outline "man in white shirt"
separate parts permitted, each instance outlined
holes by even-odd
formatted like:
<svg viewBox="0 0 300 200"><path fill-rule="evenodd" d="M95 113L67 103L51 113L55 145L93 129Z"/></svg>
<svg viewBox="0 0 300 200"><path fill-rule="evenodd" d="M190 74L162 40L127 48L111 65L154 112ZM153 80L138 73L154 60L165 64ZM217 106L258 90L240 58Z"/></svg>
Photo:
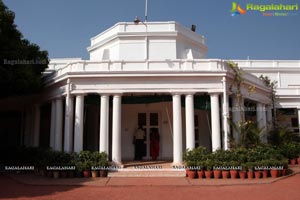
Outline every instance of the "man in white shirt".
<svg viewBox="0 0 300 200"><path fill-rule="evenodd" d="M145 137L146 136L145 133L144 128L143 130L142 125L139 125L139 127L134 134L134 138L133 142L135 146L135 160L142 160L143 154L145 152L143 152Z"/></svg>

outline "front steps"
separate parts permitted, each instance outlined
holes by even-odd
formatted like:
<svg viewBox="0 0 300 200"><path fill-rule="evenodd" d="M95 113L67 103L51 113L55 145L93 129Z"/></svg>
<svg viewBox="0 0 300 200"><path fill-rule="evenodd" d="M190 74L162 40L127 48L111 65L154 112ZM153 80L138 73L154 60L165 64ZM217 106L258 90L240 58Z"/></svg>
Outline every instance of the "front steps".
<svg viewBox="0 0 300 200"><path fill-rule="evenodd" d="M171 163L172 162L166 161L135 161L131 162L125 162L122 166L122 168L119 168L115 170L113 170L108 173L108 177L185 177L186 175L185 170L183 169L176 169L172 168Z"/></svg>

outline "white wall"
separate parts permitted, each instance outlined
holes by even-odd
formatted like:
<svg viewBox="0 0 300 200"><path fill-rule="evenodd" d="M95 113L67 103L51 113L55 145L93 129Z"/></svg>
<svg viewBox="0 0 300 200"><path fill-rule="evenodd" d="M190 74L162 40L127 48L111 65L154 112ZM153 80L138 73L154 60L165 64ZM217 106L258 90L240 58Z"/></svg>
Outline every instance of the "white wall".
<svg viewBox="0 0 300 200"><path fill-rule="evenodd" d="M133 135L138 125L137 122L137 114L143 112L158 112L160 117L159 121L160 129L160 150L159 159L165 159L172 160L173 156L173 138L172 133L169 129L173 127L172 117L173 119L172 110L172 102L161 102L163 103L141 104L132 105L128 104L122 105L122 160L132 160L134 157L134 145L132 144L133 140ZM211 142L207 119L210 118L209 111L195 110L195 114L199 114L199 123L200 145L205 146L210 149L211 145L210 140ZM185 151L185 111L182 107L182 113L183 151ZM167 110L168 110L170 122L168 119Z"/></svg>

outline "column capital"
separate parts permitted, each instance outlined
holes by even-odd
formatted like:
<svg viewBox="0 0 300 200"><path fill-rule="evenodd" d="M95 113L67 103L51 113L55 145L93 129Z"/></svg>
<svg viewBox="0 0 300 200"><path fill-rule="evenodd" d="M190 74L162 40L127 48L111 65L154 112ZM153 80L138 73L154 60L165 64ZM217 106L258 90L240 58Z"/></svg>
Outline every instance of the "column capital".
<svg viewBox="0 0 300 200"><path fill-rule="evenodd" d="M109 98L111 96L108 94L99 94L100 98Z"/></svg>
<svg viewBox="0 0 300 200"><path fill-rule="evenodd" d="M194 95L198 92L172 92L170 93L172 96L176 95L185 96L190 95Z"/></svg>
<svg viewBox="0 0 300 200"><path fill-rule="evenodd" d="M109 96L114 95L112 93L98 92L97 93L98 95L103 96Z"/></svg>
<svg viewBox="0 0 300 200"><path fill-rule="evenodd" d="M223 90L215 89L210 89L206 92L210 95L213 94L218 94L218 95L223 93L224 91Z"/></svg>
<svg viewBox="0 0 300 200"><path fill-rule="evenodd" d="M171 92L171 95L174 96L180 96L184 93L180 92Z"/></svg>
<svg viewBox="0 0 300 200"><path fill-rule="evenodd" d="M219 95L218 96L222 94L219 92L210 92L208 94L211 96Z"/></svg>
<svg viewBox="0 0 300 200"><path fill-rule="evenodd" d="M119 97L123 96L123 93L112 93L111 95L114 97Z"/></svg>
<svg viewBox="0 0 300 200"><path fill-rule="evenodd" d="M70 93L70 95L75 96L87 96L89 94L85 93Z"/></svg>
<svg viewBox="0 0 300 200"><path fill-rule="evenodd" d="M197 93L195 92L185 92L187 93L182 93L182 95L189 96L193 96Z"/></svg>

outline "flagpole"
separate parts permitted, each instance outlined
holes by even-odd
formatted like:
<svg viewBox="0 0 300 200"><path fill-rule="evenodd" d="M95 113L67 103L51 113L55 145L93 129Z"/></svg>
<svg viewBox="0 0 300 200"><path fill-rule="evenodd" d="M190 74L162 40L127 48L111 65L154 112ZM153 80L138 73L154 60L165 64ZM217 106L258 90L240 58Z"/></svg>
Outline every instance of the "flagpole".
<svg viewBox="0 0 300 200"><path fill-rule="evenodd" d="M148 0L146 0L145 5L145 22L147 22L148 18Z"/></svg>

